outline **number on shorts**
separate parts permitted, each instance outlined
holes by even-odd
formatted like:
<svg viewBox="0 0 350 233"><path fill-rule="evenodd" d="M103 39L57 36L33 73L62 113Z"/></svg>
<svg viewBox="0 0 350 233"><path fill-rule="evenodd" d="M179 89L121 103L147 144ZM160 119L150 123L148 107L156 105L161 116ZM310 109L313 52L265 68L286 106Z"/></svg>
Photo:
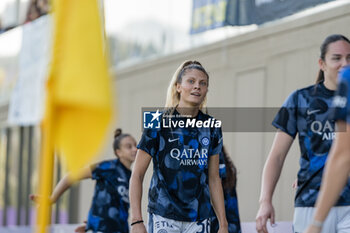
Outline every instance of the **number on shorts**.
<svg viewBox="0 0 350 233"><path fill-rule="evenodd" d="M201 222L197 222L197 225L202 227L201 231L195 232L198 233L208 233L210 232L209 229L210 226L209 221L207 218L206 220L204 220Z"/></svg>

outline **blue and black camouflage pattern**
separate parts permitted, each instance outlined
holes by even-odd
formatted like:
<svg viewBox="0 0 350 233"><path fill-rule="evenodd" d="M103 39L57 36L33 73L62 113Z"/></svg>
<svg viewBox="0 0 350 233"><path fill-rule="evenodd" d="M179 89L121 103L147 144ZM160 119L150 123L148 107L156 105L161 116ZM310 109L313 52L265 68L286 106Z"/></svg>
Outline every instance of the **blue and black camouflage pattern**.
<svg viewBox="0 0 350 233"><path fill-rule="evenodd" d="M212 216L212 211L208 183L208 167L209 157L213 155L219 154L222 148L222 136L221 127L212 127L206 128L188 127L182 128L178 126L174 127L163 127L163 123L159 129L144 129L142 137L137 147L146 152L152 157L153 165L153 174L149 190L149 197L148 212L167 218L179 221L186 221L191 222L204 220ZM189 118L182 117L175 109L171 117L160 116L162 120L175 122L180 121L185 121ZM198 115L194 118L198 121L205 121L213 118L199 111Z"/></svg>
<svg viewBox="0 0 350 233"><path fill-rule="evenodd" d="M238 201L237 197L236 188L235 187L230 190L225 190L223 186L225 205L226 216L228 223L228 232L231 233L241 233L240 219L238 205ZM225 159L222 151L220 154L220 163L219 170L221 179L224 180L226 177L226 170ZM216 216L215 216L211 218L210 229L210 233L214 233L218 232L219 228L219 224L218 220Z"/></svg>
<svg viewBox="0 0 350 233"><path fill-rule="evenodd" d="M350 66L348 66L341 70L339 74L338 85L337 91L333 102L334 110L333 116L332 116L334 120L341 120L346 122L350 125Z"/></svg>
<svg viewBox="0 0 350 233"><path fill-rule="evenodd" d="M288 134L294 138L298 135L301 156L299 161L300 167L298 174L298 186L295 198L295 207L314 207L321 183L324 166L333 140L335 135L335 125L334 120L330 119L330 115L332 111L332 104L334 96L334 91L328 90L322 82L293 92L287 99L274 119L272 125ZM336 205L339 206L350 205L350 185L349 181Z"/></svg>
<svg viewBox="0 0 350 233"><path fill-rule="evenodd" d="M129 203L129 180L131 176L131 171L124 166L118 159L114 160L104 161L92 167L92 179L96 179L96 184L91 208L90 209L87 222L86 231L90 230L93 232L123 233L129 233L128 219Z"/></svg>

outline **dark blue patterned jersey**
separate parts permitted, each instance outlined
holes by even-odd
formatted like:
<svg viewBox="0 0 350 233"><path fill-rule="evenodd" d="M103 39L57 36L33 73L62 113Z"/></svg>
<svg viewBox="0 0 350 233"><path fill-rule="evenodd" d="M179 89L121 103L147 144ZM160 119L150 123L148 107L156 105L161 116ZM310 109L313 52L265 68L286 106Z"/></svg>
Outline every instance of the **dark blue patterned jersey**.
<svg viewBox="0 0 350 233"><path fill-rule="evenodd" d="M341 120L346 122L350 125L350 68L349 66L343 69L342 69L339 75L338 83L338 87L334 100L333 99L334 112L333 116L334 120Z"/></svg>
<svg viewBox="0 0 350 233"><path fill-rule="evenodd" d="M295 207L310 207L314 206L319 192L324 166L333 140L335 135L335 127L334 120L329 119L332 111L332 103L335 92L326 88L322 82L293 92L287 99L276 116L272 124L289 135L294 138L298 134L299 143L301 156L299 161L300 167L298 174L298 186L295 198ZM338 201L336 206L346 205L350 205L350 193L349 186L347 186Z"/></svg>
<svg viewBox="0 0 350 233"><path fill-rule="evenodd" d="M95 232L122 233L126 233L129 232L128 223L129 197L128 191L129 189L129 180L132 172L124 166L118 159L114 160L104 161L92 167L92 179L96 180L96 184L91 206L88 217L86 229Z"/></svg>
<svg viewBox="0 0 350 233"><path fill-rule="evenodd" d="M153 166L153 174L149 190L149 199L148 210L149 212L163 217L180 221L186 221L191 222L204 220L212 216L212 211L208 183L208 168L210 156L219 154L222 148L222 136L221 127L192 127L180 122L207 122L215 119L199 111L196 117L191 118L181 116L176 110L169 116L162 114L161 119L163 123L159 129L144 129L142 137L137 147L152 156Z"/></svg>
<svg viewBox="0 0 350 233"><path fill-rule="evenodd" d="M228 232L231 233L241 233L240 220L238 208L238 203L236 191L236 188L234 187L231 189L225 189L224 186L223 187L225 206L226 217L228 222ZM224 181L226 177L226 170L225 159L222 151L220 154L220 170L219 170L222 181ZM218 232L219 228L219 223L217 218L215 215L211 218L210 229L210 233L214 233Z"/></svg>

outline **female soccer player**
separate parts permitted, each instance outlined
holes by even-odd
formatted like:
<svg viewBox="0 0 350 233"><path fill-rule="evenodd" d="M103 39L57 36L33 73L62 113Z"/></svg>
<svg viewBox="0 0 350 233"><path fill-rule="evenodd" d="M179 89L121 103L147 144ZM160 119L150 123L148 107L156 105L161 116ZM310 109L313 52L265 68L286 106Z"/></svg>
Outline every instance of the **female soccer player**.
<svg viewBox="0 0 350 233"><path fill-rule="evenodd" d="M186 61L176 71L169 85L166 106L170 108L160 116L161 127L157 129L145 129L138 147L135 164L131 177L130 190L131 216L131 232L136 233L146 232L141 211L142 186L144 175L152 159L153 162L153 174L149 191L148 207L149 219L148 232L166 232L170 233L181 232L209 232L209 219L212 215L212 203L220 224L219 233L227 233L227 223L225 212L223 193L219 173L219 154L222 148L222 139L221 126L218 121L200 111L204 107L209 81L209 75L201 64L195 61Z"/></svg>
<svg viewBox="0 0 350 233"><path fill-rule="evenodd" d="M324 165L328 155L334 136L334 121L328 120L337 83L338 71L343 67L349 64L350 42L344 35L330 35L325 40L321 46L321 54L319 59L320 73L316 84L293 92L286 100L273 122L273 125L279 129L276 135L269 155L264 167L260 199L260 207L257 214L256 221L256 228L259 233L267 233L266 223L269 218L273 225L275 221L275 215L272 203L272 196L282 168L285 158L292 143L298 133L301 154L300 161L300 168L297 179L298 183L295 200L295 207L293 224L294 232L303 232L311 222L317 196L319 192ZM340 221L339 216L350 221L350 216L345 215L340 206L345 207L350 211L350 183L348 183L337 203L336 212L330 217L330 221L324 225L325 232L336 232L337 228L345 227L344 221ZM348 229L350 232L350 225Z"/></svg>
<svg viewBox="0 0 350 233"><path fill-rule="evenodd" d="M327 162L320 192L318 199L317 198L315 213L312 221L305 233L320 233L321 231L329 211L335 211L330 209L336 202L343 188L347 181L350 171L350 67L346 67L340 74L340 77L337 94L333 102L335 108L335 112L333 117L336 122L338 131L330 152L330 156ZM345 228L338 228L336 232L341 233L350 232L349 227ZM348 216L350 213L349 209L344 209L344 210ZM350 63L350 54L344 59L347 59ZM344 219L349 223L348 218Z"/></svg>
<svg viewBox="0 0 350 233"><path fill-rule="evenodd" d="M85 231L112 233L125 233L129 232L128 220L129 202L129 196L128 192L129 188L129 181L131 174L131 165L135 159L137 149L136 148L136 141L131 135L122 133L121 129L117 129L115 132L113 146L114 152L118 159L104 161L85 168L80 173L79 180L90 178L96 180L96 184L91 207L86 224ZM55 203L58 199L73 183L70 173L64 176L56 186L50 198L52 203ZM31 199L36 202L39 197L37 195L31 195ZM81 231L81 226L76 229L76 231Z"/></svg>

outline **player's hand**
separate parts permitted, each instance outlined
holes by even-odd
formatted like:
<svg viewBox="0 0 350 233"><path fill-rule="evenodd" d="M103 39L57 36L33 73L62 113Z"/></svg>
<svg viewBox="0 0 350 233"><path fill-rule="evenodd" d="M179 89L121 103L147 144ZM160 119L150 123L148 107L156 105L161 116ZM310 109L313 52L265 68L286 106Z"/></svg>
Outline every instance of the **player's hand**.
<svg viewBox="0 0 350 233"><path fill-rule="evenodd" d="M29 197L30 200L36 203L39 203L39 199L40 199L39 195L34 194L30 194Z"/></svg>
<svg viewBox="0 0 350 233"><path fill-rule="evenodd" d="M85 233L86 225L87 221L84 221L84 224L79 225L75 230L75 232L80 233Z"/></svg>
<svg viewBox="0 0 350 233"><path fill-rule="evenodd" d="M219 227L218 233L228 233L228 228L226 227Z"/></svg>
<svg viewBox="0 0 350 233"><path fill-rule="evenodd" d="M270 221L271 225L275 224L275 213L274 208L271 202L268 202L266 201L261 203L256 218L256 229L258 233L268 233L266 225L267 224L267 220L270 219Z"/></svg>
<svg viewBox="0 0 350 233"><path fill-rule="evenodd" d="M147 233L144 223L139 223L137 224L136 224L132 226L131 227L131 233Z"/></svg>
<svg viewBox="0 0 350 233"><path fill-rule="evenodd" d="M30 194L29 197L29 199L37 204L40 204L41 199L42 199L41 195L34 194ZM49 198L46 199L49 201L49 204L53 204L52 200Z"/></svg>

